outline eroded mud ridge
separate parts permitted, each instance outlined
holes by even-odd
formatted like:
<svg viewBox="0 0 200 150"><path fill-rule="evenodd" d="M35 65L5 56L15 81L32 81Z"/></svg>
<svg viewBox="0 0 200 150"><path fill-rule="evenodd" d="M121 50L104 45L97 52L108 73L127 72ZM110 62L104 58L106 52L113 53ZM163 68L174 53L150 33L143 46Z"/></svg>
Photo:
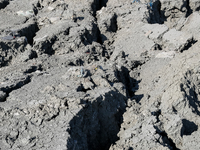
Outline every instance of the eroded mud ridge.
<svg viewBox="0 0 200 150"><path fill-rule="evenodd" d="M0 150L137 150L200 150L200 143L200 58L200 0L141 0L137 2L126 0L6 0L0 0L0 137Z"/></svg>

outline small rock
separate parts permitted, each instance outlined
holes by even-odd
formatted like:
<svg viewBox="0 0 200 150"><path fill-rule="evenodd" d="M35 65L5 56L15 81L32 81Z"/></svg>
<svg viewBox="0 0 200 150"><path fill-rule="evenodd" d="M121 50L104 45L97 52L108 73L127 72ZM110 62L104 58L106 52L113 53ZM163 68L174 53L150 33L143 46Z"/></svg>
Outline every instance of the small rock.
<svg viewBox="0 0 200 150"><path fill-rule="evenodd" d="M154 57L157 58L173 58L175 56L176 52L174 51L170 51L168 52L163 52L159 53Z"/></svg>
<svg viewBox="0 0 200 150"><path fill-rule="evenodd" d="M33 10L29 10L27 11L23 12L25 11L19 11L18 10L17 15L21 15L27 17L35 16L34 15L34 11Z"/></svg>

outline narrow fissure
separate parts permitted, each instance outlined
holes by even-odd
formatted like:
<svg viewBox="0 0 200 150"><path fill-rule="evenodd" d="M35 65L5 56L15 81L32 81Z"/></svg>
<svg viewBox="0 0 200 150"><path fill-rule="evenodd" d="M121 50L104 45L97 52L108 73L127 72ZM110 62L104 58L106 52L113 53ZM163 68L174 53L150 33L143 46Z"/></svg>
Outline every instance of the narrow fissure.
<svg viewBox="0 0 200 150"><path fill-rule="evenodd" d="M46 120L49 121L56 119L55 118L59 116L60 112L59 108L58 111L56 114Z"/></svg>
<svg viewBox="0 0 200 150"><path fill-rule="evenodd" d="M116 73L116 76L120 82L121 82L125 85L126 89L127 93L126 91L126 96L128 97L132 97L134 96L134 92L138 89L138 81L135 81L137 80L131 78L129 74L129 70L123 66L122 65L120 72L119 69ZM135 91L132 90L135 89Z"/></svg>
<svg viewBox="0 0 200 150"><path fill-rule="evenodd" d="M97 29L97 42L102 45L103 43L100 30L99 31L99 26Z"/></svg>
<svg viewBox="0 0 200 150"><path fill-rule="evenodd" d="M97 11L101 10L102 7L106 7L106 5L108 1L109 0L98 0L96 1L92 4L93 16L97 22L97 13L96 15ZM101 39L103 39L102 36L104 35L102 35L98 25L98 22L97 25L97 31L96 35L97 39L97 42L102 45L103 44L103 40Z"/></svg>
<svg viewBox="0 0 200 150"><path fill-rule="evenodd" d="M176 145L171 138L170 139L165 131L164 131L158 134L160 134L161 135L164 142L166 144L170 147L168 148L172 148L174 150L180 150L180 149L176 147Z"/></svg>
<svg viewBox="0 0 200 150"><path fill-rule="evenodd" d="M185 17L187 18L189 15L193 13L193 11L190 6L190 1L188 0L186 0L186 6L187 12Z"/></svg>
<svg viewBox="0 0 200 150"><path fill-rule="evenodd" d="M150 113L154 116L156 116L157 122L160 122L159 116L161 115L161 110L160 109L154 112L152 112Z"/></svg>
<svg viewBox="0 0 200 150"><path fill-rule="evenodd" d="M185 50L187 50L193 46L196 42L199 42L197 40L193 39L179 52L187 51Z"/></svg>
<svg viewBox="0 0 200 150"><path fill-rule="evenodd" d="M36 32L40 31L39 30L39 28L36 22L33 24L32 24L29 26L19 31L19 32L21 36L25 36L27 38L27 42L31 45L33 45L33 39L36 35Z"/></svg>
<svg viewBox="0 0 200 150"><path fill-rule="evenodd" d="M180 88L183 93L184 91L185 97L188 101L191 108L192 106L193 110L194 108L193 113L197 113L195 114L200 115L200 111L198 109L199 104L198 99L195 99L195 95L197 95L194 89L193 88L195 87L190 87L190 90L188 94L185 89L183 83L182 85L181 83Z"/></svg>
<svg viewBox="0 0 200 150"><path fill-rule="evenodd" d="M34 72L38 70L40 71L44 70L42 69L42 65L38 65L40 66L29 66L31 67L24 72L25 74L29 74Z"/></svg>

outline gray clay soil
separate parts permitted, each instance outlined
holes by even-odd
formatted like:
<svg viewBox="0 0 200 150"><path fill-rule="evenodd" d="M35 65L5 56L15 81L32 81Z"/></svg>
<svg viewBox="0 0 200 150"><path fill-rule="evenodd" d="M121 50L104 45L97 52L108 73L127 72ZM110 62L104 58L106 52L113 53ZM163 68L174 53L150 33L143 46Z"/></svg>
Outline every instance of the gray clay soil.
<svg viewBox="0 0 200 150"><path fill-rule="evenodd" d="M200 0L140 0L140 3L128 0L0 0L0 150L200 150L200 144L200 85Z"/></svg>

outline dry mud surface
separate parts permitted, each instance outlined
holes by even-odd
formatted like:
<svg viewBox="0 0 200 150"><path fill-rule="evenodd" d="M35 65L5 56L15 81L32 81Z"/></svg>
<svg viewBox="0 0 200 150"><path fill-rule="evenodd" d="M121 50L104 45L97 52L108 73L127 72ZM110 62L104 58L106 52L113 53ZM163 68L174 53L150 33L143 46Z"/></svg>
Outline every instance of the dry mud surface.
<svg viewBox="0 0 200 150"><path fill-rule="evenodd" d="M0 150L200 150L200 143L200 40L200 0L155 0L151 3L147 0L140 0L140 3L126 0L0 0Z"/></svg>

